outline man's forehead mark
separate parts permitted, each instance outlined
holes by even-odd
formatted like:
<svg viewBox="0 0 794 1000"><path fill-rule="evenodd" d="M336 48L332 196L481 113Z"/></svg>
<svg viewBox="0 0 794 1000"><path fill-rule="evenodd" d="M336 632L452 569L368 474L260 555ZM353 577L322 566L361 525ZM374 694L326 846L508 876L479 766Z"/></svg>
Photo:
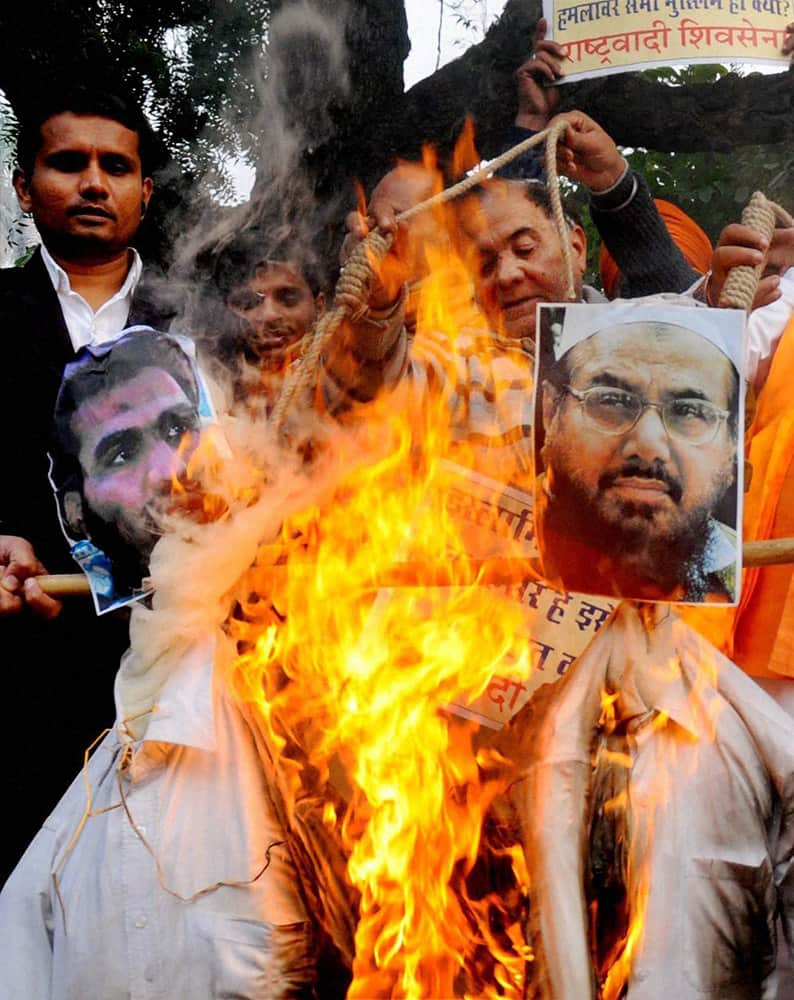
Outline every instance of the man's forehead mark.
<svg viewBox="0 0 794 1000"><path fill-rule="evenodd" d="M258 262L255 267L254 271L253 278L262 277L272 275L277 277L281 275L283 280L287 280L291 283L296 283L305 284L306 280L299 266L291 262L266 259Z"/></svg>
<svg viewBox="0 0 794 1000"><path fill-rule="evenodd" d="M128 380L117 384L108 392L99 392L80 403L76 409L72 418L72 425L77 435L101 425L114 422L122 416L132 411L150 410L154 407L164 408L173 402L176 393L186 399L184 390L175 377L163 369L150 367L141 370ZM137 387L137 392L130 392L133 386Z"/></svg>

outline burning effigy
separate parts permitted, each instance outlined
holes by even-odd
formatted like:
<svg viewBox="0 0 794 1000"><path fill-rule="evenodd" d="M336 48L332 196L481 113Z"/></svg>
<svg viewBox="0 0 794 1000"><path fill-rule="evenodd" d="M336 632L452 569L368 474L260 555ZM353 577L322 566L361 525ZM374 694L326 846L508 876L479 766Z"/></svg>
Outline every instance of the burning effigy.
<svg viewBox="0 0 794 1000"><path fill-rule="evenodd" d="M482 399L495 400L494 421L508 389L531 393L534 366L524 363L522 383L478 316L462 332L459 312L446 310L446 288L463 280L463 263L451 255L431 268L420 291L412 352L449 360L440 391L424 391L418 405L416 383L402 384L331 423L314 420L316 447L295 447L290 435L248 438L239 419L226 429L236 463L210 445L192 454L189 471L221 512L210 524L178 526L160 541L152 560L153 606L136 610L132 649L149 662L212 634L226 646L220 674L252 735L306 913L350 973L348 997L539 996L656 996L663 987L731 996L763 995L774 979L776 912L788 919L792 721L664 604L621 604L554 588L534 543L533 464L523 446L507 447L510 488L479 473L483 434L460 434L459 365L480 366ZM286 427L301 427L299 401Z"/></svg>
<svg viewBox="0 0 794 1000"><path fill-rule="evenodd" d="M167 502L158 507L158 542L145 546L150 597L131 610L131 646L116 677L117 726L102 740L13 883L10 901L36 870L58 956L81 985L94 973L75 922L98 936L123 891L133 898L134 927L173 942L172 995L339 995L372 997L644 997L672 987L693 995L764 996L774 987L777 914L789 923L793 721L661 601L734 602L738 545L735 534L719 567L706 561L711 536L657 576L648 571L687 505L711 531L721 491L738 473L742 399L737 317L709 322L710 376L697 380L689 346L701 323L670 302L664 322L621 304L584 335L570 336L565 315L551 365L572 354L556 385L534 337L537 303L500 299L494 290L491 229L504 212L524 212L548 236L549 294L561 312L582 295L583 256L575 226L535 188L475 176L453 223L437 175L418 179L443 239L421 241L422 281L409 295L404 289L404 249L379 232L352 251L333 305L284 372L269 371L260 407L233 406L202 431L193 413L183 442L159 409L146 419L180 451ZM638 452L595 482L613 520L631 521L635 547L604 555L627 556L636 590L603 586L618 574L577 556L574 578L555 569L543 506L562 482L551 448L561 408L599 433ZM701 498L671 455L681 446L714 446ZM622 327L650 326L628 364ZM544 493L532 432L544 411ZM102 968L124 963L120 938L109 940ZM116 437L132 420L127 402L111 412ZM472 246L480 265L477 308L470 301ZM152 362L145 353L128 379L139 387ZM163 379L142 394L161 405ZM122 880L105 877L119 862Z"/></svg>

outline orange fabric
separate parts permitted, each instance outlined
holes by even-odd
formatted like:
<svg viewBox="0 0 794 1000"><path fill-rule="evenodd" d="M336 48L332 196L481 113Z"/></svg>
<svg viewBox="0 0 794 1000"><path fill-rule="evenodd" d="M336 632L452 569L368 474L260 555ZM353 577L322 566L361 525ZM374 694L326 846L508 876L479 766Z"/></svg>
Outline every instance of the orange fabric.
<svg viewBox="0 0 794 1000"><path fill-rule="evenodd" d="M710 269L713 247L708 235L695 221L682 210L665 199L655 199L656 206L672 238L690 265L702 274Z"/></svg>
<svg viewBox="0 0 794 1000"><path fill-rule="evenodd" d="M748 432L746 450L752 469L750 488L744 496L743 539L748 541L794 536L794 393L790 390L794 365L794 322L792 318L784 332L775 355L768 380L758 398L753 422ZM740 602L736 609L684 609L682 617L748 673L760 677L794 677L794 564L744 569Z"/></svg>
<svg viewBox="0 0 794 1000"><path fill-rule="evenodd" d="M794 536L794 396L791 386L794 369L794 318L786 327L775 354L769 376L759 397L751 434L749 458L754 470L751 487L745 498L744 537L749 540ZM780 566L748 569L743 574L743 591L733 631L732 655L736 662L751 674L758 676L794 676L794 659L790 654L794 644L794 564Z"/></svg>
<svg viewBox="0 0 794 1000"><path fill-rule="evenodd" d="M599 266L601 286L606 296L610 299L614 298L617 293L617 282L621 276L621 272L606 246L602 241L600 251Z"/></svg>
<svg viewBox="0 0 794 1000"><path fill-rule="evenodd" d="M678 247L689 264L702 274L710 269L713 250L711 242L702 228L682 210L670 202L663 199L654 199L658 211L673 241ZM607 297L613 298L616 293L617 282L621 274L614 260L603 243L600 252L600 273L602 287Z"/></svg>

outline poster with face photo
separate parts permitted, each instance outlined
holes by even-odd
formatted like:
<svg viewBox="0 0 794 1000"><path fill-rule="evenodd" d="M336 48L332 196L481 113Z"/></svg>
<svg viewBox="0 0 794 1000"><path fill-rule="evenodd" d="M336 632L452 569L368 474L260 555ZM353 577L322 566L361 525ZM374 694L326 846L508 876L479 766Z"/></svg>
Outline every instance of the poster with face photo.
<svg viewBox="0 0 794 1000"><path fill-rule="evenodd" d="M535 395L536 533L546 579L562 589L637 600L732 604L738 601L740 579L744 404L743 347L745 317L743 311L682 306L670 301L598 304L540 305Z"/></svg>
<svg viewBox="0 0 794 1000"><path fill-rule="evenodd" d="M150 555L174 503L173 481L183 475L203 427L215 419L208 391L196 365L193 344L185 338L144 327L131 327L110 343L82 349L65 369L55 408L50 449L50 476L62 529L74 557L88 578L98 615L141 599L147 592L144 587Z"/></svg>

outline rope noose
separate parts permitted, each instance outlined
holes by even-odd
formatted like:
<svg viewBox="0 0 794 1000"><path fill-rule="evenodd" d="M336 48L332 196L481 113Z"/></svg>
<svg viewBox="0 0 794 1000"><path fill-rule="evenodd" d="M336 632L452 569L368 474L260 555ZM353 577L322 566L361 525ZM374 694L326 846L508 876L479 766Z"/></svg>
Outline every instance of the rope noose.
<svg viewBox="0 0 794 1000"><path fill-rule="evenodd" d="M318 373L324 349L345 320L356 320L366 312L370 286L377 267L391 246L392 238L376 229L357 245L342 270L336 286L333 307L319 318L308 340L308 346L288 374L270 418L277 434L282 430L289 406L295 398L299 398L312 384Z"/></svg>
<svg viewBox="0 0 794 1000"><path fill-rule="evenodd" d="M376 269L391 246L392 236L374 229L356 247L341 271L335 292L333 307L318 320L307 340L307 347L286 377L281 393L271 414L271 425L277 434L282 431L290 405L314 384L318 373L324 350L343 322L360 318L365 314L371 285ZM566 293L568 300L575 300L575 279L567 225L562 204L556 167L556 146L561 135L570 125L562 119L554 125L519 143L451 187L396 216L397 225L406 222L421 213L459 197L476 187L502 167L536 145L546 141L546 162L548 185L554 220L561 240L566 280Z"/></svg>
<svg viewBox="0 0 794 1000"><path fill-rule="evenodd" d="M763 268L763 263L755 266L735 266L729 272L719 298L719 306L743 309L748 313L751 309ZM742 224L770 240L775 227L775 206L759 191L755 191L743 211L741 220Z"/></svg>
<svg viewBox="0 0 794 1000"><path fill-rule="evenodd" d="M750 314L764 267L764 262L756 266L742 265L735 266L729 271L721 292L718 303L719 307L739 308ZM771 242L777 220L786 226L794 226L794 221L782 207L768 199L762 192L756 190L743 210L741 220L742 224L748 227ZM745 403L745 430L749 429L754 418L756 399L752 385L748 385ZM749 462L745 460L745 492L749 489L752 477L752 468Z"/></svg>
<svg viewBox="0 0 794 1000"><path fill-rule="evenodd" d="M771 242L776 223L780 222L785 227L794 227L794 219L778 204L770 200L760 191L755 191L742 213L741 223ZM719 298L719 307L742 308L749 314L763 270L763 263L755 266L735 266L729 272Z"/></svg>

